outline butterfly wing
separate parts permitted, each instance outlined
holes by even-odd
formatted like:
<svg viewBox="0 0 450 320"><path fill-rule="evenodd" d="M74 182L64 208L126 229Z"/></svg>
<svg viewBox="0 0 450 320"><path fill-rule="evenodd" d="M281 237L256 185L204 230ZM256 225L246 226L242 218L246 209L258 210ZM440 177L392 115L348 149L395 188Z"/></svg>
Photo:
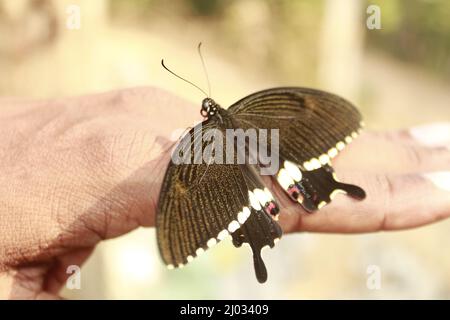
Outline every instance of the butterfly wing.
<svg viewBox="0 0 450 320"><path fill-rule="evenodd" d="M205 121L191 130L181 141L174 153L180 152L184 160L181 164L171 160L167 169L160 194L156 221L157 239L160 252L163 260L170 268L183 266L208 249L231 234L235 243L249 242L254 252L255 270L259 281L264 282L268 276L260 255L261 249L266 246L273 247L275 242L281 235L281 230L277 223L268 215L278 213L278 207L272 195L259 179L252 167L242 164L219 164L199 160L197 150L204 150L208 143L202 140L206 134L206 130L211 129L222 131L218 123Z"/></svg>
<svg viewBox="0 0 450 320"><path fill-rule="evenodd" d="M330 160L336 156L348 144L357 137L363 124L361 115L352 104L340 97L320 90L291 87L264 90L245 97L228 108L230 113L243 129L253 128L279 129L279 153L282 167L277 174L277 180L284 190L295 200L300 202L306 210L313 211L330 202L332 197L339 191L346 193L356 198L365 198L365 192L359 187L339 182L336 177L330 164Z"/></svg>

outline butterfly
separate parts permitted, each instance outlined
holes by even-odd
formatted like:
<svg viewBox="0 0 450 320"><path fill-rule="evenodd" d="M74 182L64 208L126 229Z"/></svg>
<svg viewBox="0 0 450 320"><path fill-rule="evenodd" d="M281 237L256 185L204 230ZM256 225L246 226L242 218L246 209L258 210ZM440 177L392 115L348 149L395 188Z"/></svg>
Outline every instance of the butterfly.
<svg viewBox="0 0 450 320"><path fill-rule="evenodd" d="M209 129L224 132L228 129L256 130L267 129L277 129L279 138L278 147L279 167L272 175L273 180L283 189L288 197L309 212L317 211L332 200L335 195L340 192L357 199L365 199L365 192L361 187L338 181L330 161L360 134L363 124L361 115L351 103L333 94L315 89L296 87L281 87L260 91L247 96L227 108L223 108L209 96L202 101L201 112L204 120L189 131L183 139L188 146L195 145L199 148L205 148L208 143L197 137L196 132L203 134ZM280 209L277 201L261 177L259 163L199 163L195 161L195 147L184 153L186 161L179 163L169 162L160 192L156 218L156 230L158 246L162 259L169 269L183 267L210 248L231 235L233 246L240 247L246 243L252 248L255 273L258 281L263 284L269 276L260 252L267 247L273 248L282 235L282 230L277 221Z"/></svg>

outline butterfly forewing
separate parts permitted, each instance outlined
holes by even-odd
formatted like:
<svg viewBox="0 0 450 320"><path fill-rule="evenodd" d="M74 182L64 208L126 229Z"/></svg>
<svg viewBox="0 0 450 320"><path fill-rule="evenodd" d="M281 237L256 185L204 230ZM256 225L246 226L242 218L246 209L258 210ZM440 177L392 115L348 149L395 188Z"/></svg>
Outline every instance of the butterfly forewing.
<svg viewBox="0 0 450 320"><path fill-rule="evenodd" d="M262 183L253 168L245 164L219 164L206 162L199 164L194 163L196 143L201 137L195 137L195 127L187 134L188 140L187 145L192 146L188 163L177 164L172 161L168 166L159 198L157 220L157 238L160 251L164 262L170 267L181 267L230 234L237 239L238 232L249 220L253 221L253 213L257 221L262 219L256 215L266 215L269 219L258 223L262 228L247 230L239 237L240 245L243 241L250 243L255 255L255 268L259 279L266 281L267 273L264 278L265 267L260 256L261 249L266 246L273 247L276 238L281 237L281 230L269 215L277 216L278 207L270 192ZM223 124L209 122L201 124L202 136L207 129L223 130ZM204 148L206 143L199 144ZM251 243L251 239L255 240L255 244Z"/></svg>
<svg viewBox="0 0 450 320"><path fill-rule="evenodd" d="M284 158L302 165L306 162L325 154L334 148L337 153L343 148L339 142L345 143L356 137L361 126L362 117L355 107L347 101L335 95L318 90L302 88L277 88L262 91L251 95L235 103L228 109L234 118L238 120L241 126L247 128L275 128L280 130L280 155ZM330 152L334 157L334 150Z"/></svg>

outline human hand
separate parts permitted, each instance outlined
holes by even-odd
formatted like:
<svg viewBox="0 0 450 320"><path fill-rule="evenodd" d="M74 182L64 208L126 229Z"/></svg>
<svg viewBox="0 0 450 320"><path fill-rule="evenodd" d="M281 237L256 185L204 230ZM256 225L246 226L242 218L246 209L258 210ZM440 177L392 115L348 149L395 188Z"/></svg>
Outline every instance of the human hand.
<svg viewBox="0 0 450 320"><path fill-rule="evenodd" d="M68 265L81 265L100 241L122 235L140 226L153 226L159 190L170 155L174 130L187 127L200 120L199 105L194 105L161 90L150 88L139 88L79 98L37 102L10 100L0 100L0 131L3 138L0 142L0 203L0 298L56 298L67 277L66 270ZM277 186L274 190L282 208L280 222L285 232L305 231L328 232L367 232L417 227L448 217L450 213L449 181L450 161L450 124L441 125L446 136L432 146L420 142L416 138L427 139L439 128L433 125L412 131L404 130L396 132L365 132L332 161L339 180L359 185L367 191L367 198L363 201L357 201L340 194L327 206L315 213L308 214L297 204L290 201ZM423 176L436 170L444 173ZM440 189L430 178L442 184Z"/></svg>

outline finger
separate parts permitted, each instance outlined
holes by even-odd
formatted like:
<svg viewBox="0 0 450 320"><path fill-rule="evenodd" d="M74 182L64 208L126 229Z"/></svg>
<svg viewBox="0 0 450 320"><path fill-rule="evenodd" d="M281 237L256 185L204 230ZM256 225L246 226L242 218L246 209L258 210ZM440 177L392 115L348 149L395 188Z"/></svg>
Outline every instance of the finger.
<svg viewBox="0 0 450 320"><path fill-rule="evenodd" d="M370 132L363 132L360 137L346 147L333 161L333 166L338 170L355 170L368 173L375 173L398 174L419 173L450 170L450 149L442 146L434 146L430 147L419 143L412 138L401 137L401 133L391 134L382 134Z"/></svg>
<svg viewBox="0 0 450 320"><path fill-rule="evenodd" d="M42 287L44 276L47 270L47 266L37 264L33 266L23 267L12 269L7 272L0 273L0 299L19 300L49 300L60 299L60 296L44 291Z"/></svg>
<svg viewBox="0 0 450 320"><path fill-rule="evenodd" d="M358 201L344 195L340 194L328 205L313 214L299 214L300 210L298 204L290 202L287 206L286 214L280 216L280 222L286 231L302 231L350 233L369 232L384 230L396 230L417 227L443 219L450 216L450 171L427 174L389 175L383 174L377 175L365 174L343 173L339 174L342 181L358 185L365 189L367 196L364 200Z"/></svg>
<svg viewBox="0 0 450 320"><path fill-rule="evenodd" d="M406 136L409 136L411 141L416 141L423 145L439 147L445 147L450 148L450 122L442 122L438 123L430 124L414 127L408 130Z"/></svg>
<svg viewBox="0 0 450 320"><path fill-rule="evenodd" d="M409 128L397 130L377 132L369 132L370 134L374 134L386 140L406 144L412 144L433 147L446 147L450 148L450 122L439 122L437 123L426 124Z"/></svg>

